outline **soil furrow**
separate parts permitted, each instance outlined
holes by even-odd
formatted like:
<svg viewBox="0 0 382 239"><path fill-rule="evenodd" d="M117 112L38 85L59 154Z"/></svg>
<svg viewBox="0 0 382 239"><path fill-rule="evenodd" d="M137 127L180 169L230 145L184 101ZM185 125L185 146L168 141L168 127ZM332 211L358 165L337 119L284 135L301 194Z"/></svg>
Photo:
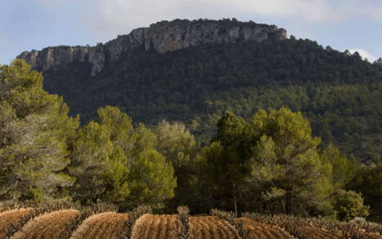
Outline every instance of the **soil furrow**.
<svg viewBox="0 0 382 239"><path fill-rule="evenodd" d="M45 214L42 215L29 222L23 227L21 231L17 232L12 238L15 239L29 239L58 238L66 232L66 228L65 224L71 221L75 216L80 214L80 212L76 210L60 210L62 211L57 211Z"/></svg>
<svg viewBox="0 0 382 239"><path fill-rule="evenodd" d="M107 217L111 213L113 212L105 212L107 213L102 213L93 215L83 221L82 223L73 234L71 238L72 239L81 239L92 238L93 234L97 232L100 224L102 223L104 217Z"/></svg>
<svg viewBox="0 0 382 239"><path fill-rule="evenodd" d="M148 225L150 221L149 220L149 219L151 215L147 214L142 216L135 222L135 225L133 226L131 238L134 239L148 238L149 233L150 225Z"/></svg>
<svg viewBox="0 0 382 239"><path fill-rule="evenodd" d="M4 232L6 231L8 226L11 224L15 226L20 222L21 218L21 217L29 215L33 210L34 209L28 208L23 208L19 209L16 209L10 210L0 213L0 238L6 238L7 236L8 235Z"/></svg>

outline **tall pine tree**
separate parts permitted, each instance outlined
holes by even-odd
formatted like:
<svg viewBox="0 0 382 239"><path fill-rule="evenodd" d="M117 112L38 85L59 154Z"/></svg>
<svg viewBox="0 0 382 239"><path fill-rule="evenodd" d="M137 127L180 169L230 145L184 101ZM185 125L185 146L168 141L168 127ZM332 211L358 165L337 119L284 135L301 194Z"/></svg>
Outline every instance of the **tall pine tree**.
<svg viewBox="0 0 382 239"><path fill-rule="evenodd" d="M69 109L60 96L47 94L43 89L43 78L41 74L35 71L31 71L30 66L21 60L15 60L9 65L0 66L0 188L0 197L7 199L27 199L42 200L62 195L66 188L74 182L73 178L68 176L65 171L70 161L68 157L69 152L67 145L72 140L80 120L68 116Z"/></svg>

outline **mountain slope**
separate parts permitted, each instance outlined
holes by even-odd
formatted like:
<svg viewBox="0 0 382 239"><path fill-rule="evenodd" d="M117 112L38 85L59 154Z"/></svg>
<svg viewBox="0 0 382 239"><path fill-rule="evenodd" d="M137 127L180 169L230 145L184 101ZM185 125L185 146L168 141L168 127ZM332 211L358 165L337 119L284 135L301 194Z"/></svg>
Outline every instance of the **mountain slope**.
<svg viewBox="0 0 382 239"><path fill-rule="evenodd" d="M322 137L324 145L333 142L347 153L353 155L363 162L376 162L382 159L382 110L382 94L381 65L364 62L358 54L341 53L330 48L325 49L315 42L308 40L287 39L285 30L272 26L232 21L179 21L163 22L142 30L143 34L132 33L105 44L93 48L69 47L48 48L40 52L23 53L19 57L27 60L35 69L42 70L45 77L45 87L49 92L62 95L71 108L73 114L79 113L84 121L90 120L95 114L97 108L106 105L115 105L120 107L136 120L153 125L162 119L187 121L201 141L214 133L214 127L219 116L228 110L247 118L261 108L269 109L287 106L296 111L301 111L311 120L314 134Z"/></svg>

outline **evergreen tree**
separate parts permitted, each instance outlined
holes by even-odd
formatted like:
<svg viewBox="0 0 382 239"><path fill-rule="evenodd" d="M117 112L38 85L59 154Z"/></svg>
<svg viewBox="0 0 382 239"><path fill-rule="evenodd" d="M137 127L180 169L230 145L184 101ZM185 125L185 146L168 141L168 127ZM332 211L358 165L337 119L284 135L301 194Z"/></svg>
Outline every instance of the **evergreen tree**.
<svg viewBox="0 0 382 239"><path fill-rule="evenodd" d="M159 152L163 154L166 158L173 166L175 171L175 175L179 178L180 171L184 165L189 165L191 160L195 153L196 143L193 136L186 127L183 123L178 122L172 123L172 124L166 121L161 121L156 128L155 131L158 141L157 148Z"/></svg>
<svg viewBox="0 0 382 239"><path fill-rule="evenodd" d="M274 171L272 183L273 187L269 188L265 193L270 193L275 189L279 189L285 192L282 202L286 214L299 213L298 208L309 210L314 212L331 209L327 202L331 189L331 185L328 179L327 169L330 165L321 161L316 147L320 144L320 139L313 137L309 121L299 113L294 113L284 107L277 111L273 111L268 115L264 112L260 112L250 119L249 127L256 130L244 130L249 133L249 139L258 141L258 136L262 134L260 141L253 149L253 158L248 162L256 162L261 165L270 172ZM253 180L257 179L256 175L257 167L255 167L252 174ZM264 136L271 138L264 142ZM270 163L266 159L271 158Z"/></svg>
<svg viewBox="0 0 382 239"><path fill-rule="evenodd" d="M195 190L194 183L196 176L196 158L199 148L192 135L183 123L178 122L170 123L166 121L161 121L154 131L158 140L157 150L165 157L168 162L170 162L174 169L174 173L177 179L177 187L175 190L175 197L167 204L169 208L175 210L180 205L191 205L193 202L195 197L191 196L198 194Z"/></svg>
<svg viewBox="0 0 382 239"><path fill-rule="evenodd" d="M258 202L264 205L268 203L283 205L281 211L288 214L295 213L324 213L330 210L328 199L332 189L329 179L328 169L329 165L321 160L317 151L320 139L312 137L311 127L308 120L299 113L294 113L287 109L283 108L278 111L273 111L269 114L261 110L246 122L232 114L227 114L218 122L218 131L215 143L205 150L203 164L206 180L218 195L211 195L212 200L220 200L223 207L227 207L224 203L228 202L228 209L233 209L237 206L246 210L254 209L253 202Z"/></svg>
<svg viewBox="0 0 382 239"><path fill-rule="evenodd" d="M110 161L109 156L114 152L114 148L110 138L110 131L107 126L92 121L87 125L83 126L79 131L73 145L73 150L71 154L70 174L76 177L76 182L73 188L73 196L76 200L80 200L82 203L91 202L95 202L105 194L105 190L104 174L108 171L107 163Z"/></svg>
<svg viewBox="0 0 382 239"><path fill-rule="evenodd" d="M147 204L162 207L165 200L174 197L174 189L176 186L176 180L172 166L155 148L157 145L157 139L154 133L142 124L134 129L131 118L117 108L108 106L98 110L97 122L91 122L79 130L77 137L73 145L73 150L71 155L72 161L70 171L77 179L75 186L73 188L73 194L75 198L80 200L84 203L90 201L94 202L98 200L111 202L130 209L142 204Z"/></svg>
<svg viewBox="0 0 382 239"><path fill-rule="evenodd" d="M175 196L174 191L177 185L173 167L155 148L157 145L157 139L155 135L151 130L146 128L142 123L135 129L135 133L133 136L135 139L134 147L132 152L133 160L130 168L129 183L131 186L131 193L126 203L130 207L135 207L141 204L149 204L158 207L163 207L165 199L170 199Z"/></svg>
<svg viewBox="0 0 382 239"><path fill-rule="evenodd" d="M347 186L347 189L362 193L365 200L365 204L370 206L370 219L375 221L382 222L382 206L381 202L382 198L382 162L377 165L365 166L360 169L360 170Z"/></svg>
<svg viewBox="0 0 382 239"><path fill-rule="evenodd" d="M123 202L127 199L130 194L130 190L128 178L129 176L129 168L127 167L128 163L127 158L121 147L117 146L112 154L111 154L106 163L106 169L103 175L103 179L105 180L105 186L106 194L105 198L107 202L119 203Z"/></svg>
<svg viewBox="0 0 382 239"><path fill-rule="evenodd" d="M74 183L74 179L68 176L65 171L70 161L68 157L68 143L71 142L79 125L79 120L68 116L69 109L60 96L48 94L43 88L43 78L41 74L35 71L31 71L30 66L21 60L15 60L9 65L0 66L0 136L1 140L0 147L0 197L3 198L43 200L49 198L63 196L66 188Z"/></svg>
<svg viewBox="0 0 382 239"><path fill-rule="evenodd" d="M346 156L341 154L340 150L331 144L323 151L321 155L321 159L325 162L330 164L332 173L331 174L331 181L334 187L338 189L339 188L345 188L349 182L353 179L359 169L359 166L357 162L349 160Z"/></svg>

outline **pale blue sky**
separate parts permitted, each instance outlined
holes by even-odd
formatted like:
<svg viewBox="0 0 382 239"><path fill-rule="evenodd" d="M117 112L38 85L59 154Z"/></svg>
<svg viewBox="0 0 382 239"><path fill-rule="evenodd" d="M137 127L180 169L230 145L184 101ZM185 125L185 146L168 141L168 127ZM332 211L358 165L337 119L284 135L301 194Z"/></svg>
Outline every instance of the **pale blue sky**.
<svg viewBox="0 0 382 239"><path fill-rule="evenodd" d="M288 30L288 35L292 34L300 38L309 38L325 46L329 45L338 50L356 50L371 60L382 56L382 1L378 0L92 0L0 0L0 63L7 64L23 51L35 49L39 50L45 47L60 45L94 45L98 42L105 42L114 38L118 35L127 34L133 29L139 27L145 27L152 23L162 20L171 20L176 18L189 19L207 18L212 19L230 18L234 17L244 21L250 20L261 23L275 24Z"/></svg>

